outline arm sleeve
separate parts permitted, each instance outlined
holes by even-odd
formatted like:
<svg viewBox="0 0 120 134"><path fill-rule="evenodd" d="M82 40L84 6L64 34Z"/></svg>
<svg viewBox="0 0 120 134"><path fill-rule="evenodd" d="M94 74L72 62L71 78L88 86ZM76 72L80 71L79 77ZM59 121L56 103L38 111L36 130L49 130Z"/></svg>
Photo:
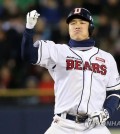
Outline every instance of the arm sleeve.
<svg viewBox="0 0 120 134"><path fill-rule="evenodd" d="M56 63L57 65L58 61L58 51L60 47L61 46L57 44L56 46L55 43L52 41L47 41L41 40L36 42L35 43L39 44L38 53L38 59L36 63L37 64L41 66L48 68L47 69L52 67L55 66Z"/></svg>
<svg viewBox="0 0 120 134"><path fill-rule="evenodd" d="M23 60L29 63L34 64L37 62L38 56L38 47L34 47L33 44L33 36L34 34L33 29L25 29L25 31L24 31L21 45L21 56L22 60Z"/></svg>
<svg viewBox="0 0 120 134"><path fill-rule="evenodd" d="M109 80L108 84L106 88L107 88L107 94L106 99L104 103L104 108L108 110L110 117L112 116L115 111L116 111L119 106L120 102L120 77L118 72L117 65L113 57L111 55L110 62L111 60L110 65Z"/></svg>
<svg viewBox="0 0 120 134"><path fill-rule="evenodd" d="M109 111L110 118L111 118L113 114L118 108L120 104L120 90L114 90L112 91L107 91L107 95L106 99L104 103L104 108L107 109L108 113Z"/></svg>
<svg viewBox="0 0 120 134"><path fill-rule="evenodd" d="M58 59L57 56L58 58L58 50L60 46L61 45L54 45L56 44L52 41L49 41L39 40L34 43L33 42L33 37L34 33L32 29L26 29L23 34L23 36L21 46L21 56L23 60L27 62L32 64L36 64L47 68L47 69L51 68L57 63Z"/></svg>

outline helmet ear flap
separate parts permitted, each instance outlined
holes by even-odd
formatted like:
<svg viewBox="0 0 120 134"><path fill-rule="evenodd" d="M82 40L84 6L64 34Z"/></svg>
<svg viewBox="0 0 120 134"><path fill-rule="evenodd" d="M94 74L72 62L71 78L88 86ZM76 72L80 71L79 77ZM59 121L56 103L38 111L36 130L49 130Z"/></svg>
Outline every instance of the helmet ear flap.
<svg viewBox="0 0 120 134"><path fill-rule="evenodd" d="M92 23L90 23L89 28L89 35L91 36L93 32L94 28L94 24Z"/></svg>

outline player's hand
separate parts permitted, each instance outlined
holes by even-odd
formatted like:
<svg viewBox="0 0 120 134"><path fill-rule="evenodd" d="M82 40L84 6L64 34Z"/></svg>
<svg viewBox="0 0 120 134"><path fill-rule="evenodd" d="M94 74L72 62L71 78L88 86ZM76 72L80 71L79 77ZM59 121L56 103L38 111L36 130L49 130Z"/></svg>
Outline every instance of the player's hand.
<svg viewBox="0 0 120 134"><path fill-rule="evenodd" d="M101 111L97 111L93 113L91 113L91 114L87 120L86 119L85 126L88 128L92 128L96 126L96 125L100 125L104 124L109 117L109 114L107 110L105 109Z"/></svg>
<svg viewBox="0 0 120 134"><path fill-rule="evenodd" d="M27 20L26 24L26 28L31 29L33 29L37 22L37 20L40 15L39 12L38 14L36 10L34 10L32 11L27 13L27 15L26 22Z"/></svg>

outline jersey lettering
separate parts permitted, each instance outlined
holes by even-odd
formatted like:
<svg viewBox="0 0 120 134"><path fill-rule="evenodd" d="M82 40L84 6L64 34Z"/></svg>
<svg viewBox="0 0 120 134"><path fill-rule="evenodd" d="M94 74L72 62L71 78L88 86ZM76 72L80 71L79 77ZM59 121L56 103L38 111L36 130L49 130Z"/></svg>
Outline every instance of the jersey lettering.
<svg viewBox="0 0 120 134"><path fill-rule="evenodd" d="M97 63L92 63L92 66L93 72L98 73L100 73L100 65Z"/></svg>
<svg viewBox="0 0 120 134"><path fill-rule="evenodd" d="M100 66L101 72L102 75L106 75L107 71L107 67L104 65L102 65Z"/></svg>
<svg viewBox="0 0 120 134"><path fill-rule="evenodd" d="M92 71L92 69L89 63L90 62L85 62L84 66L84 70L88 70Z"/></svg>
<svg viewBox="0 0 120 134"><path fill-rule="evenodd" d="M75 69L78 70L82 70L81 63L82 65L82 62L77 60L75 60Z"/></svg>
<svg viewBox="0 0 120 134"><path fill-rule="evenodd" d="M74 60L68 59L67 58L66 63L67 65L66 70L72 70L74 67Z"/></svg>
<svg viewBox="0 0 120 134"><path fill-rule="evenodd" d="M82 61L78 60L67 59L66 62L66 70L73 70L71 69L80 70L89 70L94 72L95 73L100 73L102 75L106 75L107 71L107 67L104 65L100 65L97 63L92 63L90 66L89 62L86 61L83 66Z"/></svg>

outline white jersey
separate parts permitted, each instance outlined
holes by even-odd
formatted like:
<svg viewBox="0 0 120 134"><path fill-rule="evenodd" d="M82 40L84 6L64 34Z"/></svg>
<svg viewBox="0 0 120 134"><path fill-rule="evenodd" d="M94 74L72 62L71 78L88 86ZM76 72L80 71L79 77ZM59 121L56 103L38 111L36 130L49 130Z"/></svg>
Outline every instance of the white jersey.
<svg viewBox="0 0 120 134"><path fill-rule="evenodd" d="M104 102L106 98L106 91L109 90L117 90L120 82L119 75L117 68L116 63L112 55L106 52L95 47L93 47L90 49L86 51L81 51L80 48L71 48L65 44L55 44L55 43L51 41L47 41L39 40L41 41L37 41L34 45L39 45L38 54L38 60L36 64L37 64L46 68L47 68L55 83L54 87L55 99L55 108L54 112L55 114L67 112L67 113L75 115L78 113L85 113L90 114L90 113L98 110L102 110Z"/></svg>

